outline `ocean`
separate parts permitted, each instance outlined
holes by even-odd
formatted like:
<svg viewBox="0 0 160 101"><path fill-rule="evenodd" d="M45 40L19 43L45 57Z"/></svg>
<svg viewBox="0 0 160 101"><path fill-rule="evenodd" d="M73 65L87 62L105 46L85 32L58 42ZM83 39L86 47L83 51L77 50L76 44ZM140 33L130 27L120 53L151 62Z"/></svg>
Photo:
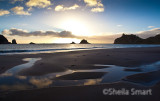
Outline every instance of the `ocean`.
<svg viewBox="0 0 160 101"><path fill-rule="evenodd" d="M160 45L146 44L1 44L0 47L0 55L18 54L26 54L43 53L57 52L72 51L87 50L98 49L103 49L120 48L129 48L146 47L160 47Z"/></svg>

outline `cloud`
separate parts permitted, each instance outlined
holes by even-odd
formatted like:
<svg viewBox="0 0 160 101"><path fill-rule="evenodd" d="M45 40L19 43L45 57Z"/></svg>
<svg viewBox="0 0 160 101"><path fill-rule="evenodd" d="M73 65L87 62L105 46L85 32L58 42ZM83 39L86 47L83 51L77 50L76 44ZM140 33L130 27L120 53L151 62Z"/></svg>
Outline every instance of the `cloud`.
<svg viewBox="0 0 160 101"><path fill-rule="evenodd" d="M86 6L95 7L103 7L103 3L102 5L101 0L84 0L84 2L88 5Z"/></svg>
<svg viewBox="0 0 160 101"><path fill-rule="evenodd" d="M84 1L87 5L87 6L91 7L95 7L91 9L91 12L104 12L104 6L101 1L102 0L84 0Z"/></svg>
<svg viewBox="0 0 160 101"><path fill-rule="evenodd" d="M54 31L37 31L29 32L26 30L19 29L13 28L12 29L8 29L10 30L6 29L2 31L2 34L5 35L16 36L14 35L26 37L29 36L48 36L57 37L70 38L77 37L75 36L69 31L56 32Z"/></svg>
<svg viewBox="0 0 160 101"><path fill-rule="evenodd" d="M97 6L98 2L97 0L84 0L85 3L87 3L87 6L92 6L90 7L94 6Z"/></svg>
<svg viewBox="0 0 160 101"><path fill-rule="evenodd" d="M9 30L7 29L3 30L1 34L2 34L9 37L15 36L15 37L17 36L26 38L30 36L32 37L33 36L39 36L43 38L45 36L47 36L51 38L71 38L82 39L85 37L83 36L77 36L72 34L71 32L67 31L58 32L52 31L38 31L28 32L30 31L19 29L14 28L10 29ZM113 34L105 33L101 35L91 36L85 36L86 39L90 41L88 42L95 43L113 43L115 39L121 36L123 34Z"/></svg>
<svg viewBox="0 0 160 101"><path fill-rule="evenodd" d="M160 28L153 28L153 29L146 31L142 31L138 32L138 34L137 35L143 38L146 38L157 35L158 34L160 34Z"/></svg>
<svg viewBox="0 0 160 101"><path fill-rule="evenodd" d="M96 7L98 8L92 8L91 11L94 12L104 12L104 8Z"/></svg>
<svg viewBox="0 0 160 101"><path fill-rule="evenodd" d="M28 11L24 11L24 7L18 6L15 7L11 9L15 14L20 15L31 15Z"/></svg>
<svg viewBox="0 0 160 101"><path fill-rule="evenodd" d="M148 26L148 28L152 28L156 26Z"/></svg>
<svg viewBox="0 0 160 101"><path fill-rule="evenodd" d="M75 4L75 5L68 7L64 7L64 5L58 5L55 7L55 11L63 11L70 10L74 10L80 7L79 5Z"/></svg>
<svg viewBox="0 0 160 101"><path fill-rule="evenodd" d="M0 16L6 15L11 13L7 10L0 9Z"/></svg>
<svg viewBox="0 0 160 101"><path fill-rule="evenodd" d="M47 7L51 5L51 1L49 0L28 0L30 1L26 2L26 6L31 7L36 7L43 8Z"/></svg>
<svg viewBox="0 0 160 101"><path fill-rule="evenodd" d="M53 8L49 7L46 9L50 10Z"/></svg>
<svg viewBox="0 0 160 101"><path fill-rule="evenodd" d="M64 9L63 5L58 5L55 7L55 11L62 11Z"/></svg>

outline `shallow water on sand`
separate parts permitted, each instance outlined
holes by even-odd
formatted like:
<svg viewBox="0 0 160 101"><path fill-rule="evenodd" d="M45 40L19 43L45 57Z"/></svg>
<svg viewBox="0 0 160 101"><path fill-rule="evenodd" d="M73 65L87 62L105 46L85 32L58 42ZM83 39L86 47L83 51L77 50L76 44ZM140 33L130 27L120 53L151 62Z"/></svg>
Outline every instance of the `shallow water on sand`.
<svg viewBox="0 0 160 101"><path fill-rule="evenodd" d="M136 74L147 73L160 70L160 61L150 64L137 67L126 67L113 65L95 64L91 65L94 66L96 69L96 66L105 67L101 69L76 70L74 70L68 69L68 70L64 72L50 73L45 75L39 76L24 76L17 74L21 71L27 68L29 68L33 66L35 62L36 62L42 58L26 58L22 60L25 61L27 61L27 63L16 66L12 68L1 74L0 75L0 92L6 91L17 90L23 90L28 89L41 88L57 86L70 86L77 85L75 86L84 85L92 85L106 83L113 83L121 81L124 82L128 82L137 84L145 86L150 86L154 85L158 82L160 81L160 75L158 75L159 77L152 79L151 80L147 82L141 81L136 81L136 79L130 80L127 76L135 75Z"/></svg>

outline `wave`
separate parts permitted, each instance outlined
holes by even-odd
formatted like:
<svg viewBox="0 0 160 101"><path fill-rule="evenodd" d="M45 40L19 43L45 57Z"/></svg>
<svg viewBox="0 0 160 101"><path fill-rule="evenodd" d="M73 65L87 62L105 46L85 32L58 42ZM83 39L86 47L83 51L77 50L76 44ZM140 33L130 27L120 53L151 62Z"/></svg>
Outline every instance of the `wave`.
<svg viewBox="0 0 160 101"><path fill-rule="evenodd" d="M16 54L21 53L19 54L26 53L34 53L49 52L54 52L69 51L85 50L100 49L104 49L119 48L129 48L133 47L131 48L146 47L160 47L160 45L136 45L118 44L114 45L116 44L96 44L80 45L70 45L72 46L66 45L40 45L38 44L33 46L31 45L16 45L13 47L12 47L9 45L4 45L0 46L1 50L0 48L0 55L9 54Z"/></svg>
<svg viewBox="0 0 160 101"><path fill-rule="evenodd" d="M32 50L0 50L0 53L17 53L30 52L38 52L51 51L59 51L72 50L80 50L91 49L102 48L100 47L93 47L91 48L69 48L55 49L46 49Z"/></svg>

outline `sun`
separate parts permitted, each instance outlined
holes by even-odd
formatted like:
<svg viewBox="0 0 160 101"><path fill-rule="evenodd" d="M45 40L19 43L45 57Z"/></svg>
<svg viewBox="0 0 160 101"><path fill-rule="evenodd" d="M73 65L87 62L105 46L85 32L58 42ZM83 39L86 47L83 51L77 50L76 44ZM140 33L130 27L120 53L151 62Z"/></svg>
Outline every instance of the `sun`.
<svg viewBox="0 0 160 101"><path fill-rule="evenodd" d="M88 28L87 24L80 20L74 18L70 19L72 18L68 19L67 19L62 22L61 25L62 28L68 31L69 31L73 32L71 33L78 36L90 36L89 27Z"/></svg>

